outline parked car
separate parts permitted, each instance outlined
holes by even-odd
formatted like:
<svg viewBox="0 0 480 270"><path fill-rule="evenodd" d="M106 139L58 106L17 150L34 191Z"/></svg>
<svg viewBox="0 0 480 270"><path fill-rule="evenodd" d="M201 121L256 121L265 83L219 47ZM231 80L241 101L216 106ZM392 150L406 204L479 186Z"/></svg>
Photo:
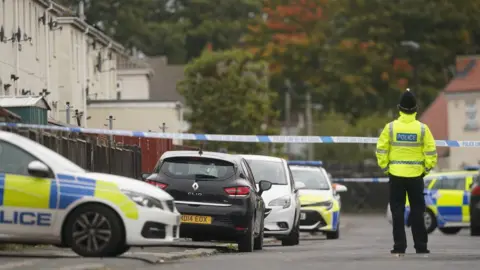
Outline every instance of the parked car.
<svg viewBox="0 0 480 270"><path fill-rule="evenodd" d="M191 238L195 241L208 241L212 240L238 243L238 249L242 252L250 252L263 249L265 204L262 198L262 193L271 189L272 183L268 181L258 181L258 188L250 167L246 160L240 156L213 152L205 152L201 151L168 151L161 156L152 175L147 178L147 182L171 194L182 216L181 220L182 224L181 237Z"/></svg>
<svg viewBox="0 0 480 270"><path fill-rule="evenodd" d="M301 205L300 230L313 233L320 232L324 233L328 239L338 239L340 235L340 213L341 209L340 198L336 193L348 191L345 186L338 184L332 184L327 172L322 166L322 162L318 161L289 161L288 164L291 170L296 186L303 186L299 189Z"/></svg>
<svg viewBox="0 0 480 270"><path fill-rule="evenodd" d="M150 185L133 179L107 174L88 172L52 150L29 139L10 132L0 131L0 243L50 244L70 248L79 255L87 257L102 257L117 256L127 251L130 246L146 246L170 243L179 238L180 213L175 208L172 196L162 190L152 189Z"/></svg>
<svg viewBox="0 0 480 270"><path fill-rule="evenodd" d="M471 185L469 208L470 206L470 231L472 236L480 236L480 177L479 175L475 175L472 181L472 187ZM477 170L478 172L478 167Z"/></svg>
<svg viewBox="0 0 480 270"><path fill-rule="evenodd" d="M282 158L257 155L241 155L249 164L251 168L257 184L262 180L266 180L272 183L272 188L261 195L266 205L264 229L265 236L273 236L280 240L284 246L298 245L300 235L299 228L300 224L299 220L300 216L300 203L298 191L298 186L296 187L286 161Z"/></svg>
<svg viewBox="0 0 480 270"><path fill-rule="evenodd" d="M461 229L470 227L470 191L474 178L478 178L479 172L472 170L462 170L464 171L442 172L430 174L424 178L425 186L424 190L426 206L426 211L424 215L425 224L428 233L432 233L437 228L444 234L457 234ZM405 225L410 226L409 216L410 212L409 202L407 196L405 210ZM392 218L389 204L387 207L387 217L390 223Z"/></svg>

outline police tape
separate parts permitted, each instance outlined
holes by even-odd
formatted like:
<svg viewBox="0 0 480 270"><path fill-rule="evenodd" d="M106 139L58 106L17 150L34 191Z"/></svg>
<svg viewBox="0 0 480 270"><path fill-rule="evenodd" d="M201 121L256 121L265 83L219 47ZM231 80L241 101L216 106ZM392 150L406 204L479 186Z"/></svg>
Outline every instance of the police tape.
<svg viewBox="0 0 480 270"><path fill-rule="evenodd" d="M116 130L98 129L75 127L67 127L47 125L26 124L18 123L0 123L0 127L21 128L25 128L56 131L77 133L94 134L135 137L173 139L181 140L202 141L233 142L260 143L321 143L325 144L338 143L369 144L377 144L377 137L362 137L340 136L292 136L270 135L238 135L216 134L171 133L144 132L140 131ZM480 147L480 141L436 140L436 146L441 147Z"/></svg>
<svg viewBox="0 0 480 270"><path fill-rule="evenodd" d="M336 183L350 182L350 183L354 182L355 183L386 183L390 180L389 179L385 177L386 178L333 178L332 181Z"/></svg>

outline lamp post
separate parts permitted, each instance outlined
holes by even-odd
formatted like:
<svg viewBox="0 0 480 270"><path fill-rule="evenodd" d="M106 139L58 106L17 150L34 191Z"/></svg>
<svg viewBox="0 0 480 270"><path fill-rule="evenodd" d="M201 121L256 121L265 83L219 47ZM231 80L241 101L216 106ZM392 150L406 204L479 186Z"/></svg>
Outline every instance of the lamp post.
<svg viewBox="0 0 480 270"><path fill-rule="evenodd" d="M413 61L412 62L412 68L413 68L412 72L415 90L416 91L418 91L419 86L420 82L419 83L418 68L418 62L417 64L415 60ZM411 40L406 40L408 41L401 41L400 45L404 47L408 48L415 52L417 52L419 51L421 47L419 43L416 42Z"/></svg>

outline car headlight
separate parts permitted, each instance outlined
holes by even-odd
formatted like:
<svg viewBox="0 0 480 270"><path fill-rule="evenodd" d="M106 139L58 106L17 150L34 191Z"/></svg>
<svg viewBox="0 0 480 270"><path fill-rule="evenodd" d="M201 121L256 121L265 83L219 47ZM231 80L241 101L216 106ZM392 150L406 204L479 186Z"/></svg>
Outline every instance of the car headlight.
<svg viewBox="0 0 480 270"><path fill-rule="evenodd" d="M290 207L291 204L291 200L290 196L287 195L273 200L267 205L270 206L282 206L284 209Z"/></svg>
<svg viewBox="0 0 480 270"><path fill-rule="evenodd" d="M333 201L331 200L326 200L328 201L316 202L317 203L302 204L302 207L326 207L328 211L329 210L333 207Z"/></svg>
<svg viewBox="0 0 480 270"><path fill-rule="evenodd" d="M163 205L161 201L144 194L131 191L122 190L122 192L138 205L144 207L151 208L155 207L156 208L163 209Z"/></svg>

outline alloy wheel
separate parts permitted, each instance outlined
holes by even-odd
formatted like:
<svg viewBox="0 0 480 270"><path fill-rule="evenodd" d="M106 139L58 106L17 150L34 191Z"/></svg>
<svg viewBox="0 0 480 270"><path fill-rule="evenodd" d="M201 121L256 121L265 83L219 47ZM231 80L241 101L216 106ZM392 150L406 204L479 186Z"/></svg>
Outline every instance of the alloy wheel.
<svg viewBox="0 0 480 270"><path fill-rule="evenodd" d="M93 212L89 212L81 215L76 219L73 225L73 241L75 241L76 245L87 251L92 252L98 251L103 249L109 243L111 239L112 231L110 223L106 217L98 213Z"/></svg>

